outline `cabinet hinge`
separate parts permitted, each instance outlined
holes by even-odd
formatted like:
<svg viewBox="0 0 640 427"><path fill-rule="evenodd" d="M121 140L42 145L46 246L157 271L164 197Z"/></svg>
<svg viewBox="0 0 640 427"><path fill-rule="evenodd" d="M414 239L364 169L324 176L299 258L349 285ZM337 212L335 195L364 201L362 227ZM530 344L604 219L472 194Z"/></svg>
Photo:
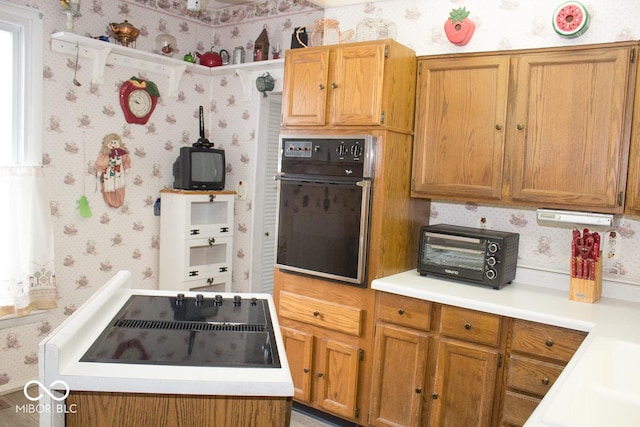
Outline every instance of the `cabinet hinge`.
<svg viewBox="0 0 640 427"><path fill-rule="evenodd" d="M214 194L210 194L209 197L209 202L211 203L215 202L216 195Z"/></svg>
<svg viewBox="0 0 640 427"><path fill-rule="evenodd" d="M360 416L360 409L357 407L356 406L354 413L355 411L354 416L355 418L359 418Z"/></svg>
<svg viewBox="0 0 640 427"><path fill-rule="evenodd" d="M364 351L363 349L359 349L359 361L363 361L364 357Z"/></svg>
<svg viewBox="0 0 640 427"><path fill-rule="evenodd" d="M498 356L498 360L497 367L500 368L501 368L503 363L503 354L501 353L500 352Z"/></svg>
<svg viewBox="0 0 640 427"><path fill-rule="evenodd" d="M386 112L382 111L380 117L380 123L383 124L385 123L385 113Z"/></svg>
<svg viewBox="0 0 640 427"><path fill-rule="evenodd" d="M630 54L630 62L633 63L635 62L636 52L636 48L632 48Z"/></svg>
<svg viewBox="0 0 640 427"><path fill-rule="evenodd" d="M412 178L411 181L411 191L413 192L415 188L415 179Z"/></svg>
<svg viewBox="0 0 640 427"><path fill-rule="evenodd" d="M617 203L619 207L623 206L624 196L623 191L619 192L617 199Z"/></svg>
<svg viewBox="0 0 640 427"><path fill-rule="evenodd" d="M389 50L389 46L387 45L385 45L384 56L386 58L388 58L390 54Z"/></svg>

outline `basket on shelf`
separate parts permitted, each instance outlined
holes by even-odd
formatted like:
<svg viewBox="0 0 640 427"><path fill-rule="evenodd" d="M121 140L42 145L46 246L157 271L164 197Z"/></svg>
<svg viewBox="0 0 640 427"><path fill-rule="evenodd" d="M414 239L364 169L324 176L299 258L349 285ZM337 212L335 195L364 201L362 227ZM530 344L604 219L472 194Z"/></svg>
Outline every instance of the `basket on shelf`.
<svg viewBox="0 0 640 427"><path fill-rule="evenodd" d="M334 19L317 19L314 24L309 38L308 43L304 43L299 36L301 32L305 30L305 27L299 27L296 31L296 36L299 43L304 47L328 45L338 44L347 42L353 35L353 30L348 30L344 32L341 32L338 21Z"/></svg>
<svg viewBox="0 0 640 427"><path fill-rule="evenodd" d="M397 35L397 29L396 24L391 21L378 18L365 18L359 22L356 31L356 41L364 41L386 39L395 39Z"/></svg>

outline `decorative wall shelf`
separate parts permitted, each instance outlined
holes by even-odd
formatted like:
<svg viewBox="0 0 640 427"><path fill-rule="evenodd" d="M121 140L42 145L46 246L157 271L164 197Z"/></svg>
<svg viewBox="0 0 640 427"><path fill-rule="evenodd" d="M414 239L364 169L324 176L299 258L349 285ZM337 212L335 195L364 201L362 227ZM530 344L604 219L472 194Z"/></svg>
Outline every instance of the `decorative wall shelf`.
<svg viewBox="0 0 640 427"><path fill-rule="evenodd" d="M106 65L122 65L150 72L154 72L168 76L167 91L169 97L177 97L180 80L185 72L212 76L236 73L241 78L243 86L248 85L248 79L242 77L255 71L267 71L273 69L282 69L284 65L284 59L271 60L214 67L207 67L164 56L87 37L68 32L58 32L51 35L52 40L51 47L52 51L75 57L77 45L79 57L93 60L92 83L99 84L104 83L104 72Z"/></svg>

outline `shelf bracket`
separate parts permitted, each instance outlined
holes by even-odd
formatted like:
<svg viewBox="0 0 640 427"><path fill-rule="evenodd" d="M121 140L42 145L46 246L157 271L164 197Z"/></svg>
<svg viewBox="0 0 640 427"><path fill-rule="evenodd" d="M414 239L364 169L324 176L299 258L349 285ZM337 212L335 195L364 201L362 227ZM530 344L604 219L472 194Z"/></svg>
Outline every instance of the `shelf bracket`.
<svg viewBox="0 0 640 427"><path fill-rule="evenodd" d="M169 74L169 84L168 97L177 98L179 89L178 91L180 81L183 75L186 70L186 65L181 65L179 66L175 66L170 69Z"/></svg>
<svg viewBox="0 0 640 427"><path fill-rule="evenodd" d="M94 49L93 62L93 70L92 83L97 84L104 84L104 76L105 68L107 63L107 59L112 49L108 47L103 49Z"/></svg>
<svg viewBox="0 0 640 427"><path fill-rule="evenodd" d="M252 96L252 91L253 71L247 70L235 69L235 73L240 79L241 84L243 93L243 97L245 101L250 101Z"/></svg>

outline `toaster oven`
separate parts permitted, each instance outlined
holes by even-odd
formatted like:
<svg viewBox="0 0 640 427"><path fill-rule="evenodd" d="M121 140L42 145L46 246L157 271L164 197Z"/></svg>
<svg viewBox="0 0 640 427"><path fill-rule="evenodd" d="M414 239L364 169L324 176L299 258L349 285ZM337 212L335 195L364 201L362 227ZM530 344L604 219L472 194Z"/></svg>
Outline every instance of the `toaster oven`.
<svg viewBox="0 0 640 427"><path fill-rule="evenodd" d="M422 275L430 275L458 280L491 287L497 290L509 283L515 278L518 254L519 234L515 233L443 224L422 226L420 240L418 262L418 272Z"/></svg>

